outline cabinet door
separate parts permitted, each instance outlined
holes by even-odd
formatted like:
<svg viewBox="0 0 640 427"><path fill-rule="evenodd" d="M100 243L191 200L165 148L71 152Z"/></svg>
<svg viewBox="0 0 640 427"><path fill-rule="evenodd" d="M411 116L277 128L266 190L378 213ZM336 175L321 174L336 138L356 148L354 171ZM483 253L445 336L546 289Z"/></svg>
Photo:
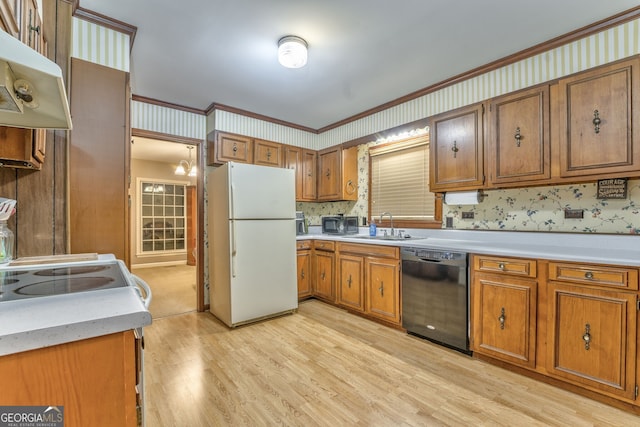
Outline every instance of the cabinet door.
<svg viewBox="0 0 640 427"><path fill-rule="evenodd" d="M633 400L635 393L637 297L635 293L608 291L553 282L549 282L550 298L548 330L549 361L548 366L549 372L553 375L588 388L615 396Z"/></svg>
<svg viewBox="0 0 640 427"><path fill-rule="evenodd" d="M535 368L536 310L537 281L511 277L507 275L490 275L476 274L472 283L473 319L473 326L472 345L473 351L531 368Z"/></svg>
<svg viewBox="0 0 640 427"><path fill-rule="evenodd" d="M318 184L318 199L323 200L338 199L340 194L340 181L341 183L340 166L341 161L340 154L340 149L336 147L331 149L320 152L318 156L318 167L319 171Z"/></svg>
<svg viewBox="0 0 640 427"><path fill-rule="evenodd" d="M22 24L22 0L0 0L0 28L14 37L19 38Z"/></svg>
<svg viewBox="0 0 640 427"><path fill-rule="evenodd" d="M313 290L314 296L333 302L335 301L334 282L333 278L334 272L334 260L335 256L333 252L316 251L314 256L315 264L315 281Z"/></svg>
<svg viewBox="0 0 640 427"><path fill-rule="evenodd" d="M43 32L41 19L36 0L26 0L24 10L23 25L21 33L21 41L29 46L38 52L43 53Z"/></svg>
<svg viewBox="0 0 640 427"><path fill-rule="evenodd" d="M287 146L284 152L284 162L286 168L291 169L295 171L295 195L296 201L301 201L303 192L303 166L302 153L303 149L299 148L299 147Z"/></svg>
<svg viewBox="0 0 640 427"><path fill-rule="evenodd" d="M283 145L275 142L256 139L254 141L254 164L261 165L279 167L283 167Z"/></svg>
<svg viewBox="0 0 640 427"><path fill-rule="evenodd" d="M302 155L302 200L309 201L315 201L317 196L317 152L305 149Z"/></svg>
<svg viewBox="0 0 640 427"><path fill-rule="evenodd" d="M366 310L368 314L393 323L400 324L400 319L399 266L399 261L376 258L366 258L365 264L366 270Z"/></svg>
<svg viewBox="0 0 640 427"><path fill-rule="evenodd" d="M311 272L310 268L311 264L311 253L309 250L297 251L297 276L298 298L303 298L307 297L311 295Z"/></svg>
<svg viewBox="0 0 640 427"><path fill-rule="evenodd" d="M242 163L253 163L253 158L252 139L244 136L219 132L215 132L214 151L212 156L208 157L214 160L212 164L220 164L231 161Z"/></svg>
<svg viewBox="0 0 640 427"><path fill-rule="evenodd" d="M364 311L365 307L364 298L364 258L360 256L345 255L341 255L338 260L338 281L337 285L338 293L338 303L347 307L360 311Z"/></svg>
<svg viewBox="0 0 640 427"><path fill-rule="evenodd" d="M639 109L632 104L633 99L640 94L640 79L638 60L633 59L589 71L560 80L558 86L558 100L560 111L559 121L560 131L560 174L564 177L607 174L620 172L637 171L640 167L640 148L633 146L639 144Z"/></svg>
<svg viewBox="0 0 640 427"><path fill-rule="evenodd" d="M493 184L516 183L522 184L522 181L538 181L550 178L549 116L549 89L547 85L501 97L492 101L489 108L490 120L490 125L488 146L489 182Z"/></svg>
<svg viewBox="0 0 640 427"><path fill-rule="evenodd" d="M483 106L479 105L467 107L435 116L430 121L430 127L432 135L430 150L430 192L440 192L450 190L476 189L482 187L484 179L483 164L483 126L482 122Z"/></svg>

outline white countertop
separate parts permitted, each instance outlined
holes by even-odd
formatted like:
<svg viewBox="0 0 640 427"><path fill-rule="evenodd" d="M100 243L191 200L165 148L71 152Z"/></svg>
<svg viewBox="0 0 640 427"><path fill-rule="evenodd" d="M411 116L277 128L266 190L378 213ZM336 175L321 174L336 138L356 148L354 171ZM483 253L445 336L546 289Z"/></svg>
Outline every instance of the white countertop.
<svg viewBox="0 0 640 427"><path fill-rule="evenodd" d="M21 352L143 327L152 323L151 315L145 306L135 285L132 281L130 286L81 292L67 294L0 302L0 356Z"/></svg>
<svg viewBox="0 0 640 427"><path fill-rule="evenodd" d="M445 230L411 229L405 231L414 238L405 241L368 239L347 235L310 234L297 236L298 239L311 239L345 241L353 243L360 243L399 246L410 246L490 255L524 257L531 258L609 264L640 267L640 235L620 235L532 232L487 231L475 230ZM360 236L366 236L362 227Z"/></svg>

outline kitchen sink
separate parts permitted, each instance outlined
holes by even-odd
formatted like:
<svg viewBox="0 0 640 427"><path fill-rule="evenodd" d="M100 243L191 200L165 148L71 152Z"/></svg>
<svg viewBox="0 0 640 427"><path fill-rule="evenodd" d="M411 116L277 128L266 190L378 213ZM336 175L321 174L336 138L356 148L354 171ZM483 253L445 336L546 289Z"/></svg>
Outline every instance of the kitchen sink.
<svg viewBox="0 0 640 427"><path fill-rule="evenodd" d="M418 239L425 239L425 237L409 237L401 236L403 237L398 236L380 235L375 236L361 235L357 235L353 236L347 236L350 238L369 240L395 241L406 241Z"/></svg>

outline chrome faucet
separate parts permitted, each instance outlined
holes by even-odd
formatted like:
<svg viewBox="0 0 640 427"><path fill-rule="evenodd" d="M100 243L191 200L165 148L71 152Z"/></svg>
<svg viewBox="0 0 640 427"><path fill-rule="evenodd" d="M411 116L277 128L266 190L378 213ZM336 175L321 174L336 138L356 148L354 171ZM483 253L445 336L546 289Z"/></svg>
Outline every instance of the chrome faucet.
<svg viewBox="0 0 640 427"><path fill-rule="evenodd" d="M391 236L395 236L394 235L393 218L390 212L383 212L380 216L380 223L382 223L382 220L383 216L388 215L390 218L390 226L391 224L390 234Z"/></svg>

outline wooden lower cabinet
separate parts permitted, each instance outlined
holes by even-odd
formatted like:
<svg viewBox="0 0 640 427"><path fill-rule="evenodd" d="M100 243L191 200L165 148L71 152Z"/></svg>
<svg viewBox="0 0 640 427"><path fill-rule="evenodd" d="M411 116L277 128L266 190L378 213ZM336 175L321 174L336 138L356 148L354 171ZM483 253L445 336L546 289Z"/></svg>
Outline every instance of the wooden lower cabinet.
<svg viewBox="0 0 640 427"><path fill-rule="evenodd" d="M535 368L536 340L536 317L537 297L536 264L534 260L480 256L473 256L472 261L472 282L471 286L472 298L472 336L471 345L473 351L502 360L531 368Z"/></svg>
<svg viewBox="0 0 640 427"><path fill-rule="evenodd" d="M64 425L68 427L101 426L139 426L138 417L142 415L140 406L142 397L136 390L141 366L139 360L141 341L134 336L133 330L53 346L0 357L0 378L2 378L2 405L55 406L64 406Z"/></svg>
<svg viewBox="0 0 640 427"><path fill-rule="evenodd" d="M631 400L635 400L637 359L636 336L637 314L637 294L596 289L556 282L549 282L550 300L550 320L547 335L549 339L548 371L552 375L593 390Z"/></svg>
<svg viewBox="0 0 640 427"><path fill-rule="evenodd" d="M364 260L362 256L350 255L347 254L343 255L341 254L338 259L338 282L337 286L338 290L337 300L338 304L349 307L351 309L363 312L365 310L364 289L365 284L364 281L365 274L364 269Z"/></svg>
<svg viewBox="0 0 640 427"><path fill-rule="evenodd" d="M310 297L312 294L312 283L311 260L311 252L312 240L301 240L297 242L297 278L298 300Z"/></svg>
<svg viewBox="0 0 640 427"><path fill-rule="evenodd" d="M372 258L370 257L365 259L366 283L366 312L370 315L392 323L399 324L401 319L400 312L400 274L399 261L395 260L380 258Z"/></svg>
<svg viewBox="0 0 640 427"><path fill-rule="evenodd" d="M471 269L472 351L483 358L503 362L526 369L519 372L532 371L553 383L634 412L640 413L640 402L638 398L638 383L640 379L638 352L639 340L639 269L634 267L473 255Z"/></svg>
<svg viewBox="0 0 640 427"><path fill-rule="evenodd" d="M398 326L401 319L400 296L400 272L399 247L346 243L339 242L336 249L338 270L337 274L338 280L337 288L338 290L337 303L343 307Z"/></svg>
<svg viewBox="0 0 640 427"><path fill-rule="evenodd" d="M335 243L328 241L315 241L313 255L313 268L314 272L313 295L328 302L335 303L334 269L335 261Z"/></svg>

